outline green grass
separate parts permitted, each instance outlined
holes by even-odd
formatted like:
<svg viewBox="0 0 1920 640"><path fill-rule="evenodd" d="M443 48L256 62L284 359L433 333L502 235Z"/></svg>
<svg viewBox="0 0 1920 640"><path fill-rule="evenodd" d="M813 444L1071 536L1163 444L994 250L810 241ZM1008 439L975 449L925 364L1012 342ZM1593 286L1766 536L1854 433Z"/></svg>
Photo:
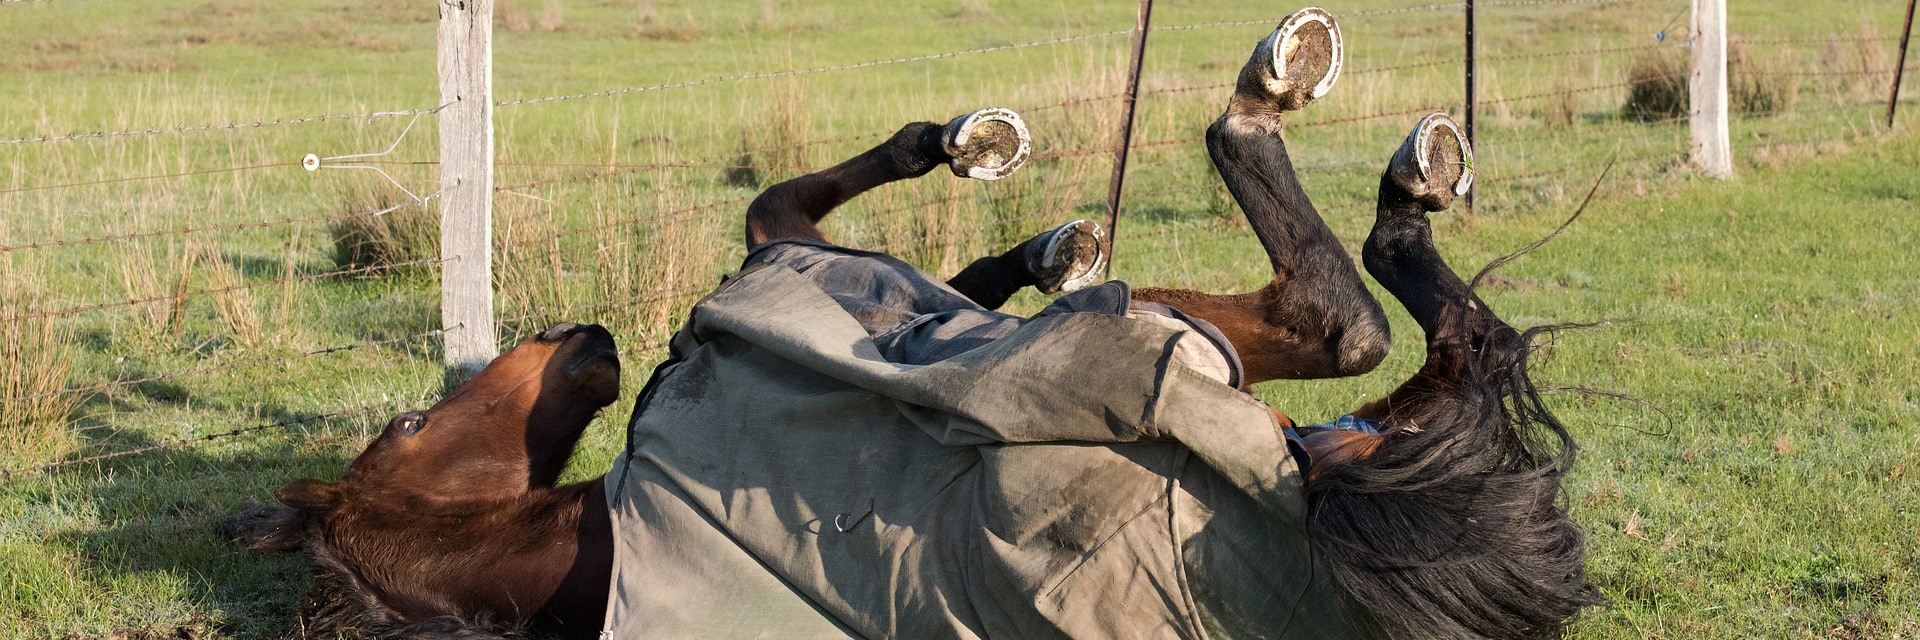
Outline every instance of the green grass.
<svg viewBox="0 0 1920 640"><path fill-rule="evenodd" d="M1622 158L1592 209L1562 237L1502 271L1485 296L1515 324L1618 321L1558 335L1540 382L1631 394L1637 401L1565 392L1553 400L1584 446L1568 496L1592 540L1591 577L1614 602L1576 625L1576 638L1920 638L1916 472L1920 470L1920 263L1910 247L1920 235L1920 131L1881 127L1881 76L1794 76L1786 112L1735 120L1736 181L1704 182L1684 169L1685 126L1622 121L1623 87L1579 92L1563 100L1527 96L1623 82L1630 54L1520 56L1647 43L1684 5L1636 2L1483 10L1478 205L1438 218L1442 253L1467 271L1548 232L1568 214L1610 156ZM0 637L42 638L193 626L243 638L283 634L307 577L300 560L235 553L212 533L219 521L295 477L333 478L393 411L430 404L440 388L437 275L431 267L377 277L312 277L335 269L326 223L304 224L0 252L0 316L292 278L297 280L215 297L117 307L21 324L29 349L66 367L0 362L0 382L33 375L60 389L160 378L77 395L70 413L0 424L0 470L69 465L0 481ZM738 204L692 209L757 192L725 177L744 150L836 141L750 155L762 184L851 155L908 120L945 118L989 103L1026 109L1044 158L1009 180L986 185L937 177L878 190L834 216L831 233L851 245L886 248L938 273L1064 219L1101 215L1116 100L1069 101L1117 92L1125 34L903 64L499 108L499 185L550 182L495 197L500 335L507 342L558 319L607 323L621 339L630 371L645 371L690 301L738 259ZM78 0L0 5L0 111L0 138L435 107L431 4ZM996 46L1129 29L1135 6L970 0L948 3L566 0L557 25L540 2L504 6L495 49L497 98L513 100ZM0 194L0 245L364 212L382 181L372 173L276 168ZM1133 158L1117 273L1130 281L1221 291L1256 287L1265 264L1196 142L1141 148ZM0 146L0 191L281 162L384 149L408 119L380 118L178 134ZM1458 101L1458 65L1366 70L1456 57L1459 16L1449 9L1346 19L1350 75L1295 123L1352 118ZM1154 32L1136 138L1149 143L1195 137L1224 100L1226 82L1265 28L1243 25ZM1878 0L1807 13L1794 2L1750 2L1731 7L1735 37L1848 40L1755 47L1777 71L1887 69L1902 3ZM1365 236L1377 172L1418 113L1292 130L1294 160L1331 226L1351 243ZM1377 373L1350 380L1266 385L1261 395L1301 419L1327 418L1388 389L1417 366L1416 327L1395 311L1399 347ZM1274 8L1167 0L1155 9L1160 26L1278 18ZM571 478L608 466L638 375L589 433ZM424 117L391 159L434 161L436 122ZM416 193L438 182L432 165L385 167ZM1396 6L1367 1L1328 7L1341 16ZM192 438L262 425L281 425L209 442ZM80 463L89 456L158 446L159 451ZM672 170L631 168L661 161L696 165ZM1034 311L1045 301L1025 294L1014 307Z"/></svg>

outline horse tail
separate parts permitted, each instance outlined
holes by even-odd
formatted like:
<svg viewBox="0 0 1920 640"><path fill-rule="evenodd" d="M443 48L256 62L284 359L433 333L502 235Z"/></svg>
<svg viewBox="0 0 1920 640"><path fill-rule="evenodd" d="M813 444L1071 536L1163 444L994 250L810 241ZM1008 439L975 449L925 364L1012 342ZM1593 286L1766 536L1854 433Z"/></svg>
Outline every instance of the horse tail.
<svg viewBox="0 0 1920 640"><path fill-rule="evenodd" d="M1428 367L1445 366L1450 375L1418 375L1384 417L1383 441L1370 455L1322 469L1307 488L1309 533L1318 554L1360 614L1390 636L1402 638L1557 638L1581 608L1605 602L1584 575L1584 535L1569 517L1561 485L1577 454L1574 441L1563 424L1546 408L1528 374L1528 357L1540 328L1522 334L1500 324L1467 348L1429 357Z"/></svg>

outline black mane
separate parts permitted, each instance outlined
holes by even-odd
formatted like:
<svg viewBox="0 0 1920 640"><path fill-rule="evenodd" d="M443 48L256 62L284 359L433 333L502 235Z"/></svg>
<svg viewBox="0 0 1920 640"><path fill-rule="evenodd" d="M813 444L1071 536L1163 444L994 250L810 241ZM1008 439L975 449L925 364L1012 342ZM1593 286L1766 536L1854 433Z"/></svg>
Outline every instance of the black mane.
<svg viewBox="0 0 1920 640"><path fill-rule="evenodd" d="M1561 484L1576 456L1576 445L1563 424L1546 408L1528 374L1528 357L1540 328L1521 334L1495 320L1493 327L1478 327L1468 348L1433 350L1425 367L1384 416L1383 441L1370 456L1322 469L1308 488L1310 538L1355 607L1392 636L1410 638L1554 638L1583 607L1605 602L1584 576L1584 533L1569 519ZM1449 370L1446 375L1428 375L1436 367Z"/></svg>

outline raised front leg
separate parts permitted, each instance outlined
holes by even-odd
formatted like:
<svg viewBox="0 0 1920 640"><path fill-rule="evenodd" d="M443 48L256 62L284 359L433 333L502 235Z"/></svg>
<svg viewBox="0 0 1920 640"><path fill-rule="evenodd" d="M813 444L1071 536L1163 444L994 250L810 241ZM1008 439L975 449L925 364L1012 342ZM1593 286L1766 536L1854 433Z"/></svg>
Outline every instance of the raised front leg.
<svg viewBox="0 0 1920 640"><path fill-rule="evenodd" d="M749 205L746 217L745 241L749 248L778 238L799 238L827 241L817 223L842 204L871 189L890 182L923 176L939 165L948 164L956 175L992 181L1011 174L1024 164L1030 152L1030 139L1023 121L1010 110L989 107L963 116L943 125L926 122L909 123L880 145L833 167L776 184L763 192Z"/></svg>
<svg viewBox="0 0 1920 640"><path fill-rule="evenodd" d="M1323 378L1356 375L1373 369L1384 357L1390 342L1383 308L1369 295L1352 261L1300 186L1282 138L1282 113L1299 109L1327 92L1338 78L1343 58L1339 28L1326 11L1311 7L1291 14L1274 33L1259 43L1241 73L1225 113L1206 132L1210 156L1267 254L1275 277L1258 291L1234 295L1218 295L1185 290L1146 288L1133 293L1136 299L1165 303L1217 325L1236 348L1244 363L1248 383L1279 379Z"/></svg>

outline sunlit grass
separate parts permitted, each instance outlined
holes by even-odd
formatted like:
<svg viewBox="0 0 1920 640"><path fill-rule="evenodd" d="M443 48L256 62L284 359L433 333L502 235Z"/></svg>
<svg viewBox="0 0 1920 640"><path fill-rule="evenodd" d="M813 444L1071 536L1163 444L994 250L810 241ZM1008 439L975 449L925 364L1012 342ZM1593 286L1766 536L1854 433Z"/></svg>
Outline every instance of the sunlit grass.
<svg viewBox="0 0 1920 640"><path fill-rule="evenodd" d="M1811 14L1785 2L1734 6L1736 35L1807 40L1758 53L1779 71L1840 70L1851 75L1803 77L1785 112L1734 121L1739 180L1703 184L1684 168L1685 123L1642 125L1621 118L1625 86L1533 97L1625 82L1627 53L1540 57L1526 55L1653 44L1675 9L1655 2L1503 9L1484 14L1476 210L1440 215L1441 251L1468 270L1549 231L1613 156L1621 158L1595 207L1567 235L1506 270L1484 295L1515 323L1623 322L1561 335L1541 381L1634 394L1647 402L1556 395L1587 452L1569 495L1594 540L1593 578L1616 604L1578 626L1578 637L1916 637L1915 506L1916 360L1916 134L1883 132L1874 70L1888 67L1899 4L1881 0ZM219 520L296 476L332 477L391 412L429 403L439 388L437 275L431 266L375 277L311 277L340 267L326 220L385 208L367 193L392 192L372 171L300 171L299 156L378 152L400 137L407 115L0 147L0 191L265 165L246 170L0 194L0 246L210 226L223 230L5 251L0 316L156 297L163 299L0 328L0 381L21 388L104 388L56 397L78 406L26 411L7 403L5 470L22 470L266 425L288 426L0 480L0 637L42 637L176 627L200 616L228 635L283 633L306 577L298 560L233 554L212 533ZM938 273L1068 218L1102 216L1126 36L849 70L500 107L496 207L498 313L503 343L559 320L604 322L621 338L629 372L645 371L689 304L740 259L738 215L759 186L853 155L910 120L940 120L989 104L1026 110L1042 159L1009 180L986 185L937 177L879 189L829 219L829 233L852 245L886 249ZM0 139L436 107L430 4L89 1L0 5L1 91ZM969 0L952 4L526 0L504 10L495 50L497 98L517 100L997 46L1129 29L1134 4L1065 5ZM1308 126L1459 101L1458 14L1437 10L1348 20L1349 74L1332 94L1295 118L1288 142L1308 188L1336 233L1352 245L1366 234L1379 170L1418 113ZM1265 263L1195 141L1135 151L1116 272L1130 281L1224 291L1258 286ZM1215 114L1261 25L1155 32L1135 139L1150 143L1196 137ZM1353 380L1267 385L1262 397L1302 419L1329 418L1389 388L1418 364L1417 328L1395 313L1398 347L1379 372ZM591 429L570 477L589 478L608 465L640 376L628 375L626 396ZM1162 26L1279 18L1265 6L1163 3L1154 16ZM427 116L385 160L437 160L436 123ZM381 166L416 194L439 188L431 163ZM237 295L175 294L262 283ZM1031 312L1046 302L1029 293L1013 306ZM1361 2L1336 14L1391 6Z"/></svg>

